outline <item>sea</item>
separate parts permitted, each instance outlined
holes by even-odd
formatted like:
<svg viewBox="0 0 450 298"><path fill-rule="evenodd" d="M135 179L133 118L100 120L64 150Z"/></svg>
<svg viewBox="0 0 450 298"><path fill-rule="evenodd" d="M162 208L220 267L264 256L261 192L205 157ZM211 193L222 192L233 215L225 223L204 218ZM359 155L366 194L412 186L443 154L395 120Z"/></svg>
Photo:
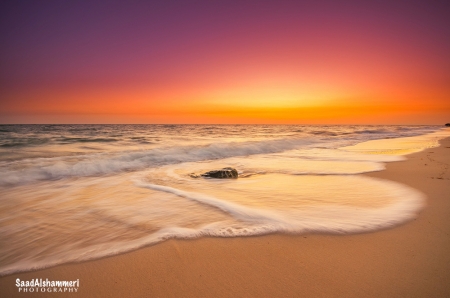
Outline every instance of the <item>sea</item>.
<svg viewBox="0 0 450 298"><path fill-rule="evenodd" d="M346 126L270 125L0 125L0 276L72 262L85 261L118 254L159 243L171 238L188 239L203 237L243 237L276 233L299 234L312 233L345 234L370 232L395 226L416 218L426 202L425 195L410 187L396 182L368 177L362 173L384 170L386 163L403 160L407 154L439 145L438 140L449 135L449 131L437 126ZM226 167L235 168L240 176L236 179L217 179L204 177L200 174Z"/></svg>

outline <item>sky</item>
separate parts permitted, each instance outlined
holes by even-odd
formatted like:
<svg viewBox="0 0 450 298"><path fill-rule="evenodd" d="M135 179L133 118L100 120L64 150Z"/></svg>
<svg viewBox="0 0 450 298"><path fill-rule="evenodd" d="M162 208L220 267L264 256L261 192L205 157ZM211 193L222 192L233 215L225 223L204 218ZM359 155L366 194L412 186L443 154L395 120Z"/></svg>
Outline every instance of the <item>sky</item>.
<svg viewBox="0 0 450 298"><path fill-rule="evenodd" d="M230 1L2 1L0 7L0 123L111 123L312 124L443 124L450 121L450 4L445 1Z"/></svg>

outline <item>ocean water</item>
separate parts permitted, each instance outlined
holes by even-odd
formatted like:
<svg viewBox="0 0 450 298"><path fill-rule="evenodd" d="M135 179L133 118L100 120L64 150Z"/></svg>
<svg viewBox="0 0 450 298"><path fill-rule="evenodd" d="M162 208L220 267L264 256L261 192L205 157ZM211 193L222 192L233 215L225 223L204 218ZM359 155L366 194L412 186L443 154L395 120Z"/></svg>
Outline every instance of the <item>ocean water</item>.
<svg viewBox="0 0 450 298"><path fill-rule="evenodd" d="M394 182L366 177L362 173L384 170L384 163L405 159L405 154L436 146L439 139L449 135L449 131L436 126L323 126L265 125L0 125L0 275L42 268L68 262L82 261L125 252L171 238L224 237L252 236L273 233L326 233L341 234L367 232L392 227L414 218L425 204L425 196L414 189ZM197 174L225 167L235 167L239 173L239 179L223 179L193 178Z"/></svg>

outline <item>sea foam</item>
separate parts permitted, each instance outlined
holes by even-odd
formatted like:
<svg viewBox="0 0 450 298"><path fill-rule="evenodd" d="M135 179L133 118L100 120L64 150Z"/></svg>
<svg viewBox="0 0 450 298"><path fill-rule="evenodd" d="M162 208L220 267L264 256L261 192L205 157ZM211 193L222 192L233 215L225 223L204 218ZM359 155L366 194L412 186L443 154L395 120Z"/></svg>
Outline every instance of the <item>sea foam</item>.
<svg viewBox="0 0 450 298"><path fill-rule="evenodd" d="M149 167L155 167L166 164L174 164L191 161L214 160L238 156L249 156L259 154L268 154L312 146L318 142L311 139L278 139L262 141L219 143L197 146L180 146L168 148L158 148L141 151L87 154L83 155L63 157L26 159L19 161L0 163L0 185L12 185L28 183L43 180L52 180L70 177L80 177L104 175L130 171L140 170Z"/></svg>
<svg viewBox="0 0 450 298"><path fill-rule="evenodd" d="M69 262L89 260L125 252L172 238L188 239L206 236L229 237L260 235L271 233L322 233L343 234L368 232L392 227L414 219L425 205L425 196L413 188L394 182L366 177L358 174L385 169L383 163L406 159L401 154L438 145L438 140L449 135L448 129L404 141L397 139L382 140L392 146L370 150L347 146L384 136L406 136L437 129L414 127L258 127L254 126L210 127L153 126L153 144L140 148L125 146L128 141L121 139L115 127L82 127L46 127L48 143L35 147L18 147L17 153L27 158L14 159L1 157L5 152L0 150L0 236L7 244L0 247L0 275L43 268ZM80 146L76 140L68 147L46 151L46 157L35 158L36 151L51 149L48 145L73 129L78 134L71 138L99 139L95 148L102 153L94 153ZM232 180L192 178L190 174L224 167L233 166L246 177ZM148 140L147 127L126 126L121 133L129 139ZM20 127L29 133L38 134L38 128ZM21 134L13 127L5 129L6 133ZM115 142L121 143L120 150L114 147ZM117 141L105 142L100 139L113 139ZM190 138L178 136L184 133ZM221 134L220 142L215 134Z"/></svg>

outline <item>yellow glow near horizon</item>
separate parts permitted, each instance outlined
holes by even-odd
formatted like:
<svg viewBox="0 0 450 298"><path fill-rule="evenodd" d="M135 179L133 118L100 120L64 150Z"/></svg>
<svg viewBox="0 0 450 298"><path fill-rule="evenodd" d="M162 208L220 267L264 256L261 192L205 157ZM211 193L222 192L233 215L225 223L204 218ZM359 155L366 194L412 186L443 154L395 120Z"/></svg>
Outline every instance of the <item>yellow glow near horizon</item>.
<svg viewBox="0 0 450 298"><path fill-rule="evenodd" d="M204 88L154 89L146 87L125 87L117 86L113 88L78 89L24 92L16 95L14 101L4 104L2 108L12 114L21 111L23 116L16 117L16 122L31 123L53 122L64 123L231 123L340 124L419 124L436 123L437 119L446 121L446 115L450 115L450 106L442 97L435 97L433 101L427 102L418 94L413 100L409 95L377 93L361 90L351 92L332 86L283 86L266 84L268 86L250 86L246 88L233 86ZM8 121L8 116L3 115L4 121Z"/></svg>
<svg viewBox="0 0 450 298"><path fill-rule="evenodd" d="M333 98L338 97L326 92L318 92L315 90L302 90L291 88L263 87L261 88L249 88L220 90L214 91L210 94L205 94L198 100L197 104L217 107L218 109L225 108L232 108L238 110L246 110L253 109L257 110L274 109L274 111L292 108L301 108L325 106L331 103Z"/></svg>

